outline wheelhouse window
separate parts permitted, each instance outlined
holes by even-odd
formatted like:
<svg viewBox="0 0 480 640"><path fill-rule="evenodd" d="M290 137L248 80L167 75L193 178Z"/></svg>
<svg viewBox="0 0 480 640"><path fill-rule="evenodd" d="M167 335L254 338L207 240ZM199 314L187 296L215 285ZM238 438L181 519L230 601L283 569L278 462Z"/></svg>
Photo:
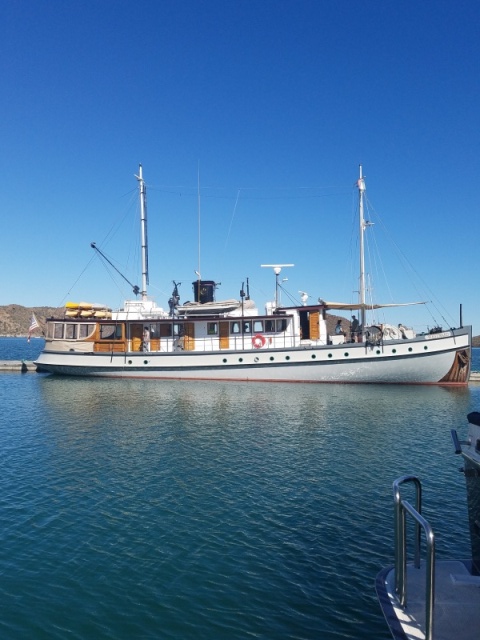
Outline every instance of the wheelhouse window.
<svg viewBox="0 0 480 640"><path fill-rule="evenodd" d="M53 334L53 338L58 339L63 339L64 337L64 324L62 323L54 323Z"/></svg>
<svg viewBox="0 0 480 640"><path fill-rule="evenodd" d="M230 326L230 330L231 334L240 334L240 323L236 321L234 322L232 322Z"/></svg>
<svg viewBox="0 0 480 640"><path fill-rule="evenodd" d="M287 319L277 319L276 322L276 331L279 332L285 332L287 328L287 323L288 325Z"/></svg>
<svg viewBox="0 0 480 640"><path fill-rule="evenodd" d="M250 321L245 321L243 324L243 332L248 334L251 333L251 326L252 326Z"/></svg>
<svg viewBox="0 0 480 640"><path fill-rule="evenodd" d="M76 339L77 335L77 325L73 324L66 324L65 327L65 338L68 339Z"/></svg>
<svg viewBox="0 0 480 640"><path fill-rule="evenodd" d="M99 331L101 340L113 340L122 338L122 329L121 325L113 324L102 324Z"/></svg>
<svg viewBox="0 0 480 640"><path fill-rule="evenodd" d="M78 326L78 337L79 339L83 339L88 337L93 333L95 326L93 323L92 325L86 324L81 324L79 325Z"/></svg>
<svg viewBox="0 0 480 640"><path fill-rule="evenodd" d="M263 333L263 321L257 320L256 319L253 323L253 332L256 333Z"/></svg>

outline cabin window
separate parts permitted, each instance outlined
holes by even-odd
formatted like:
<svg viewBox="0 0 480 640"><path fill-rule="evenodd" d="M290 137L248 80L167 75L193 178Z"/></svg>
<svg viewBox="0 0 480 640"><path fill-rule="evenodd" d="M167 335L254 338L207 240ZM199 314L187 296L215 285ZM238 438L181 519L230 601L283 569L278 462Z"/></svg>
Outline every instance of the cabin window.
<svg viewBox="0 0 480 640"><path fill-rule="evenodd" d="M176 337L184 335L184 325L183 324L175 323L173 325L173 335Z"/></svg>
<svg viewBox="0 0 480 640"><path fill-rule="evenodd" d="M275 332L275 320L266 320L265 323L265 332L271 333Z"/></svg>
<svg viewBox="0 0 480 640"><path fill-rule="evenodd" d="M257 320L255 320L253 324L253 332L256 333L263 333L263 321Z"/></svg>
<svg viewBox="0 0 480 640"><path fill-rule="evenodd" d="M108 340L121 339L122 337L122 329L121 325L109 324L101 324L100 327L100 339L104 340Z"/></svg>
<svg viewBox="0 0 480 640"><path fill-rule="evenodd" d="M150 336L153 338L157 338L160 334L160 326L158 323L154 323L149 325Z"/></svg>
<svg viewBox="0 0 480 640"><path fill-rule="evenodd" d="M65 327L65 338L68 339L76 339L77 335L77 326L73 324L66 324Z"/></svg>
<svg viewBox="0 0 480 640"><path fill-rule="evenodd" d="M172 325L173 324L170 323L166 324L161 324L160 327L160 337L171 337L172 335Z"/></svg>
<svg viewBox="0 0 480 640"><path fill-rule="evenodd" d="M64 335L64 324L62 323L56 323L54 324L54 328L53 337L56 339L63 339Z"/></svg>
<svg viewBox="0 0 480 640"><path fill-rule="evenodd" d="M231 333L234 334L239 334L240 332L240 323L238 322L232 322L231 325Z"/></svg>
<svg viewBox="0 0 480 640"><path fill-rule="evenodd" d="M247 321L243 323L243 332L248 334L251 333L251 322L249 321Z"/></svg>
<svg viewBox="0 0 480 640"><path fill-rule="evenodd" d="M79 324L78 327L78 337L81 338L88 338L89 335L93 333L93 329L95 328L95 325L87 324Z"/></svg>
<svg viewBox="0 0 480 640"><path fill-rule="evenodd" d="M207 334L210 335L217 335L218 333L218 323L214 322L208 322L207 325Z"/></svg>
<svg viewBox="0 0 480 640"><path fill-rule="evenodd" d="M276 331L279 332L285 332L285 331L287 327L287 320L285 319L277 319L276 322Z"/></svg>

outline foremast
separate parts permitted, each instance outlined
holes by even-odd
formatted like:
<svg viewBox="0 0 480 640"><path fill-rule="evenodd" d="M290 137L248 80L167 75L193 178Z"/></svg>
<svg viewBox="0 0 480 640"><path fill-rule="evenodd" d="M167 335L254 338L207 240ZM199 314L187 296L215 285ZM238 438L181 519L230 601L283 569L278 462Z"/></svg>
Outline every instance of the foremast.
<svg viewBox="0 0 480 640"><path fill-rule="evenodd" d="M140 227L141 235L141 250L142 272L142 287L141 292L142 300L147 300L147 287L149 283L148 268L148 247L147 224L146 192L146 187L143 178L143 170L142 165L139 165L139 173L135 177L137 178L139 185L140 213L141 223Z"/></svg>

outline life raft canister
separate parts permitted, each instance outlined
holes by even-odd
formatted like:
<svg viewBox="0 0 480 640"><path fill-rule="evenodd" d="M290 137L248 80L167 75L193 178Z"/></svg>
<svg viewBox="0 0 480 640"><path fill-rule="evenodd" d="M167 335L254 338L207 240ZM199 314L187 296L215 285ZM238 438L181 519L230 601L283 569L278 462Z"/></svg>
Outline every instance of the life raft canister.
<svg viewBox="0 0 480 640"><path fill-rule="evenodd" d="M258 349L263 347L265 345L266 341L264 336L259 334L256 334L252 339L252 343L254 348Z"/></svg>

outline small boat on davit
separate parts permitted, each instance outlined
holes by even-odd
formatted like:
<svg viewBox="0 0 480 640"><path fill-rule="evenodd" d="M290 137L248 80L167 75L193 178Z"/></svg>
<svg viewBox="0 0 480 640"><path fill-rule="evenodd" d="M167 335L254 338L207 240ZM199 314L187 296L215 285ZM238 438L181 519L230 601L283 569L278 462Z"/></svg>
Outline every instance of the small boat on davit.
<svg viewBox="0 0 480 640"><path fill-rule="evenodd" d="M383 307L403 305L371 305L366 303L365 288L363 236L368 225L364 219L365 182L361 167L358 181L360 246L360 290L358 302L345 304L320 300L315 304L281 305L279 297L279 275L284 267L293 265L261 265L273 268L276 280L275 301L266 303L264 311L259 311L247 292L240 291L240 299L215 300L216 281L199 279L193 283L194 302L181 304L176 283L166 312L147 296L148 272L148 252L146 226L146 190L141 165L138 176L141 220L142 288L134 287L137 299L125 301L123 308L116 311L82 303L67 303L63 316L47 319L45 347L36 362L38 370L64 375L170 379L299 382L421 384L467 385L469 379L471 355L471 327L437 329L417 334L399 325L367 324L367 312ZM328 313L359 311L359 323L348 336L328 329Z"/></svg>

